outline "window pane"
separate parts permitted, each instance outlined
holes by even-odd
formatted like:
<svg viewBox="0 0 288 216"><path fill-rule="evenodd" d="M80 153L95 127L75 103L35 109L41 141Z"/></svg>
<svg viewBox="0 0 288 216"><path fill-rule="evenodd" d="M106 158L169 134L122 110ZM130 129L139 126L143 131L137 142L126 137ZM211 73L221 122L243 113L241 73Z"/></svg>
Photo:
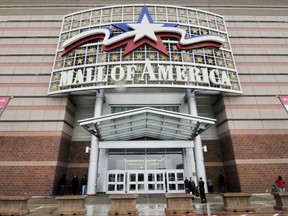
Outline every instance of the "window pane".
<svg viewBox="0 0 288 216"><path fill-rule="evenodd" d="M167 162L167 169L183 169L183 159L182 154L166 154Z"/></svg>
<svg viewBox="0 0 288 216"><path fill-rule="evenodd" d="M144 170L145 168L145 149L127 149L126 154L126 169L129 170Z"/></svg>
<svg viewBox="0 0 288 216"><path fill-rule="evenodd" d="M153 173L149 173L148 176L148 181L153 182L151 181L155 181L155 174Z"/></svg>
<svg viewBox="0 0 288 216"><path fill-rule="evenodd" d="M165 155L163 154L159 155L161 154L157 154L153 155L147 155L146 160L147 158L147 169L154 169L152 170L159 169L164 169L166 168Z"/></svg>
<svg viewBox="0 0 288 216"><path fill-rule="evenodd" d="M109 174L108 181L109 182L115 182L115 174Z"/></svg>
<svg viewBox="0 0 288 216"><path fill-rule="evenodd" d="M140 173L138 175L138 182L143 182L144 180L144 174Z"/></svg>
<svg viewBox="0 0 288 216"><path fill-rule="evenodd" d="M125 155L109 155L108 160L108 170L125 170Z"/></svg>
<svg viewBox="0 0 288 216"><path fill-rule="evenodd" d="M161 173L157 173L157 181L163 181L163 174Z"/></svg>
<svg viewBox="0 0 288 216"><path fill-rule="evenodd" d="M124 182L124 174L117 174L117 182Z"/></svg>
<svg viewBox="0 0 288 216"><path fill-rule="evenodd" d="M183 173L177 173L177 181L181 181L185 179L184 178Z"/></svg>

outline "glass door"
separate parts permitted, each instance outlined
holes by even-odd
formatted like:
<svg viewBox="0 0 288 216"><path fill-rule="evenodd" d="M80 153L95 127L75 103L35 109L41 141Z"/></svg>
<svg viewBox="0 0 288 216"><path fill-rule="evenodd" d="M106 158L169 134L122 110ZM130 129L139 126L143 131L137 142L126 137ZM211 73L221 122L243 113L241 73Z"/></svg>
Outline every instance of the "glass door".
<svg viewBox="0 0 288 216"><path fill-rule="evenodd" d="M164 193L166 192L165 179L165 172L161 171L149 171L148 170L147 175L148 183L147 181L148 187L148 193Z"/></svg>
<svg viewBox="0 0 288 216"><path fill-rule="evenodd" d="M115 194L116 193L125 193L126 189L126 180L125 171L118 171L114 170L116 171L108 171L108 178L107 189L107 193Z"/></svg>
<svg viewBox="0 0 288 216"><path fill-rule="evenodd" d="M185 192L184 187L184 171L182 170L167 170L167 176L166 174L167 182L167 192L170 193L174 193Z"/></svg>
<svg viewBox="0 0 288 216"><path fill-rule="evenodd" d="M132 170L127 172L127 193L146 193L146 184L144 184L148 181L146 179L145 171L134 170L133 172Z"/></svg>

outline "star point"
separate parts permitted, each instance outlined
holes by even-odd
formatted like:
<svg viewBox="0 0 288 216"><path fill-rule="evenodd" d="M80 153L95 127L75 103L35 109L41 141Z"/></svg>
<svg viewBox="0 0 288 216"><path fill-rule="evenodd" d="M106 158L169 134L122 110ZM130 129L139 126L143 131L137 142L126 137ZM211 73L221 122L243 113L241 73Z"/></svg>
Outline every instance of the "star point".
<svg viewBox="0 0 288 216"><path fill-rule="evenodd" d="M135 30L135 36L134 40L135 42L145 37L147 37L152 40L156 42L157 42L157 37L155 34L163 25L164 24L159 24L151 23L148 18L146 14L143 17L143 18L140 23L130 24L128 24L129 27Z"/></svg>

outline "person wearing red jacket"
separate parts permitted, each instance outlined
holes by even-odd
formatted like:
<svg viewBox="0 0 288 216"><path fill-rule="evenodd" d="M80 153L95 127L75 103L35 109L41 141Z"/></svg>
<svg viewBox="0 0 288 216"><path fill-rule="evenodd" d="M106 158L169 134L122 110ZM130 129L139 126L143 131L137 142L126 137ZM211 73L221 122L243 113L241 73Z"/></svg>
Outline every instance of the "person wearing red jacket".
<svg viewBox="0 0 288 216"><path fill-rule="evenodd" d="M275 183L279 190L279 192L285 192L285 188L286 184L282 177L281 176L277 176L279 177L275 180Z"/></svg>

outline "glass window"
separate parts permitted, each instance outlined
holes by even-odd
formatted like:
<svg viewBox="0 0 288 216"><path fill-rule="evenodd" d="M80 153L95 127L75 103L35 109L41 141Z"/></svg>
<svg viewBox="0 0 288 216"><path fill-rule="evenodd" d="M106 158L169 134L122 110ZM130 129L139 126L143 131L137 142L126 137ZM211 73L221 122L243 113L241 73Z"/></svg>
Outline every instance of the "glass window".
<svg viewBox="0 0 288 216"><path fill-rule="evenodd" d="M155 184L148 184L148 190L151 191L151 190L154 191L155 189Z"/></svg>
<svg viewBox="0 0 288 216"><path fill-rule="evenodd" d="M136 184L130 184L129 188L131 191L135 191L136 189Z"/></svg>
<svg viewBox="0 0 288 216"><path fill-rule="evenodd" d="M130 182L136 182L136 174L130 174Z"/></svg>
<svg viewBox="0 0 288 216"><path fill-rule="evenodd" d="M115 189L115 185L113 184L114 185L109 184L108 187L108 191L114 191Z"/></svg>
<svg viewBox="0 0 288 216"><path fill-rule="evenodd" d="M152 182L155 181L155 174L153 173L149 173L148 176L148 181Z"/></svg>
<svg viewBox="0 0 288 216"><path fill-rule="evenodd" d="M117 174L117 182L124 182L124 174L120 173L121 174Z"/></svg>
<svg viewBox="0 0 288 216"><path fill-rule="evenodd" d="M124 191L124 185L122 183L121 185L117 185L117 191Z"/></svg>
<svg viewBox="0 0 288 216"><path fill-rule="evenodd" d="M177 169L182 169L184 168L183 164L183 160L182 149L175 148L171 149L159 148L153 149L113 149L109 150L108 163L108 169L111 170L156 170ZM181 178L179 175L179 179Z"/></svg>
<svg viewBox="0 0 288 216"><path fill-rule="evenodd" d="M142 106L133 106L129 107L123 106L115 106L111 107L111 113L118 113L120 112L127 111L140 108L144 107ZM155 106L149 106L152 107L158 109L162 109L164 110L176 112L180 112L180 107L178 106L172 106L174 105L168 106L157 106L153 105ZM146 105L148 106L150 105Z"/></svg>
<svg viewBox="0 0 288 216"><path fill-rule="evenodd" d="M176 180L175 177L175 173L168 173L168 180L171 181L175 181Z"/></svg>
<svg viewBox="0 0 288 216"><path fill-rule="evenodd" d="M144 180L144 174L142 173L138 173L138 182L143 182Z"/></svg>
<svg viewBox="0 0 288 216"><path fill-rule="evenodd" d="M108 178L108 182L115 182L115 174L109 174Z"/></svg>
<svg viewBox="0 0 288 216"><path fill-rule="evenodd" d="M157 173L157 181L163 181L163 173Z"/></svg>
<svg viewBox="0 0 288 216"><path fill-rule="evenodd" d="M157 154L153 155L147 155L146 160L147 158L147 169L153 170L162 169L166 169L165 155L163 154Z"/></svg>
<svg viewBox="0 0 288 216"><path fill-rule="evenodd" d="M125 170L125 155L109 155L108 160L108 170Z"/></svg>
<svg viewBox="0 0 288 216"><path fill-rule="evenodd" d="M145 170L145 149L127 149L126 152L126 169L129 170Z"/></svg>
<svg viewBox="0 0 288 216"><path fill-rule="evenodd" d="M167 169L182 169L184 168L183 163L182 150L180 149L167 149L166 153Z"/></svg>
<svg viewBox="0 0 288 216"><path fill-rule="evenodd" d="M154 149L146 149L146 151L147 157L146 155L147 169L153 170L151 169L166 169L165 152L165 148L161 148L161 149L156 148Z"/></svg>
<svg viewBox="0 0 288 216"><path fill-rule="evenodd" d="M109 149L108 164L108 170L125 170L125 149L111 149L110 151Z"/></svg>

